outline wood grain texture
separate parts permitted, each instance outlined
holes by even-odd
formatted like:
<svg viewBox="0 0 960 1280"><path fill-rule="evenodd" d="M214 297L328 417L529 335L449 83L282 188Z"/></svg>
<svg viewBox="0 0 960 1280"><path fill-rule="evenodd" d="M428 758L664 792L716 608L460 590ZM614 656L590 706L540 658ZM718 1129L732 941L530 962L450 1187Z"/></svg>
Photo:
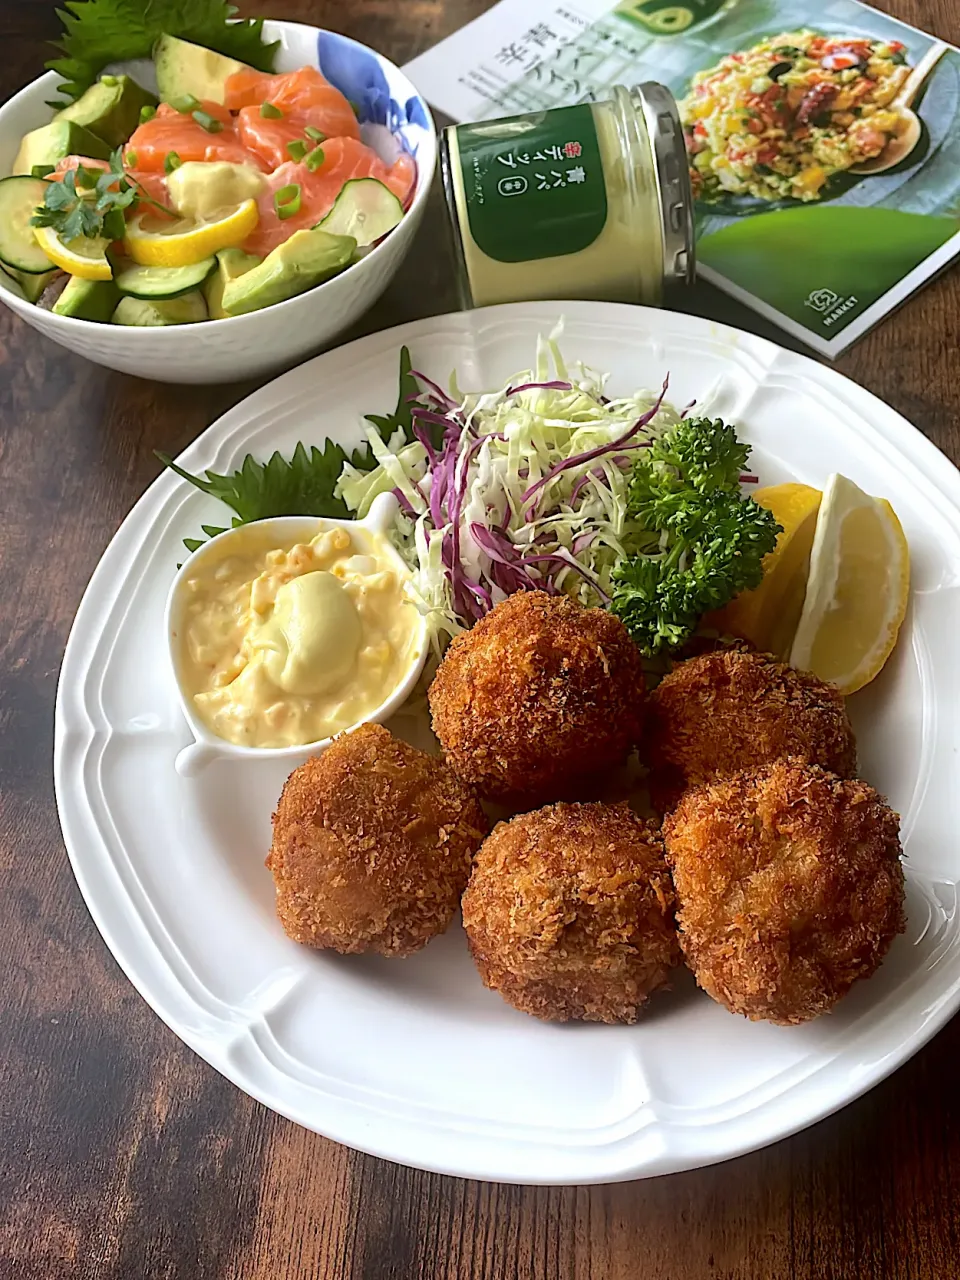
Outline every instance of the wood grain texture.
<svg viewBox="0 0 960 1280"><path fill-rule="evenodd" d="M960 1024L955 1021L897 1075L839 1114L797 1137L719 1168L613 1188L542 1190L476 1184L410 1171L339 1148L263 1110L198 1060L149 1010L115 965L85 910L63 851L50 782L53 707L60 656L85 583L124 515L158 472L154 448L176 452L251 386L177 389L112 374L61 351L4 311L0 315L0 1109L0 1280L623 1280L956 1280L960 1275L960 1109L956 1087ZM895 405L955 460L960 460L960 393L954 367L960 334L960 271L952 270L845 357L838 367ZM260 11L342 30L404 61L487 7L487 0L262 0ZM451 308L450 263L440 252L439 198L415 253L358 333ZM0 93L4 97L35 76L57 27L53 0L0 0ZM886 0L882 7L960 44L960 7L955 0ZM776 337L755 316L706 288L698 288L689 308Z"/></svg>

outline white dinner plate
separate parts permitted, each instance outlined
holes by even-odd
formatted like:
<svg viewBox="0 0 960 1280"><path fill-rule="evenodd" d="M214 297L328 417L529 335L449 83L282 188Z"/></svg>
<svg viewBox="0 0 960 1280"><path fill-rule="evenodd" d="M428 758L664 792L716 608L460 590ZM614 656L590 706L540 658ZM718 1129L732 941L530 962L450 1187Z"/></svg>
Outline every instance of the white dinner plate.
<svg viewBox="0 0 960 1280"><path fill-rule="evenodd" d="M361 416L395 404L399 347L408 343L416 367L444 382L454 368L464 389L494 388L532 362L536 336L565 314L564 353L611 372L614 395L658 385L669 370L673 404L682 405L717 387L711 410L733 420L755 447L753 466L765 484L794 478L821 488L832 470L893 501L910 543L913 575L911 602L899 647L878 681L850 701L864 774L902 814L909 925L874 979L858 984L833 1014L797 1028L750 1023L713 1003L681 970L671 992L657 995L637 1026L550 1025L518 1013L480 984L459 925L408 960L317 953L287 940L275 916L273 882L265 867L272 811L285 777L281 764L218 763L193 780L178 776L172 762L188 739L169 670L162 622L165 597L183 551L181 538L223 518L223 508L168 472L136 504L104 555L80 606L64 659L56 712L55 787L66 844L81 890L108 946L147 1002L188 1045L249 1095L306 1127L378 1156L435 1171L515 1183L591 1183L658 1175L721 1161L794 1133L863 1093L912 1055L944 1024L960 1003L960 939L958 935L960 680L955 641L960 620L960 474L895 411L835 372L759 338L686 315L609 304L537 302L429 319L368 337L312 360L251 395L202 434L179 459L187 469L229 471L248 453L291 452L297 441L358 443Z"/></svg>

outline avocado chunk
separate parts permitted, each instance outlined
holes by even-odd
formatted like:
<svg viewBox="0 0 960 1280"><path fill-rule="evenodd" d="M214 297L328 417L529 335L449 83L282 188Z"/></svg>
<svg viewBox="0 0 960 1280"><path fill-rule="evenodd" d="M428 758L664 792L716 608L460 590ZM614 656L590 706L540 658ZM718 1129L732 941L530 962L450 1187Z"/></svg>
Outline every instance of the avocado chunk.
<svg viewBox="0 0 960 1280"><path fill-rule="evenodd" d="M211 319L228 318L222 306L223 292L227 283L238 278L260 264L262 260L259 256L247 253L236 247L222 250L216 255L218 262L217 269L208 278L203 287L203 291Z"/></svg>
<svg viewBox="0 0 960 1280"><path fill-rule="evenodd" d="M72 121L88 129L112 148L123 145L138 126L141 109L145 106L156 106L157 98L126 75L104 77L85 91L78 99L55 115L54 121Z"/></svg>
<svg viewBox="0 0 960 1280"><path fill-rule="evenodd" d="M204 321L208 319L207 309L202 293L198 290L172 299L150 301L129 296L122 297L112 316L112 324L139 327L163 327Z"/></svg>
<svg viewBox="0 0 960 1280"><path fill-rule="evenodd" d="M356 246L355 238L348 236L339 236L315 229L297 231L286 241L273 250L259 265L224 286L222 308L229 317L260 309L291 298L312 288L349 265Z"/></svg>
<svg viewBox="0 0 960 1280"><path fill-rule="evenodd" d="M154 60L159 94L162 101L169 103L178 98L190 95L200 100L207 100L223 105L225 96L225 83L228 77L236 72L250 69L247 65L214 51L167 34L162 34L154 46Z"/></svg>
<svg viewBox="0 0 960 1280"><path fill-rule="evenodd" d="M121 294L112 280L87 280L72 275L59 298L51 309L57 315L104 323L110 322Z"/></svg>
<svg viewBox="0 0 960 1280"><path fill-rule="evenodd" d="M0 269L1 271L18 285L27 301L37 303L44 292L51 283L65 274L58 269L39 274L26 273L4 265Z"/></svg>
<svg viewBox="0 0 960 1280"><path fill-rule="evenodd" d="M56 119L50 123L27 134L23 138L12 169L12 175L30 175L35 166L55 165L64 157L74 155L92 159L109 160L112 151L107 144L88 129L74 121Z"/></svg>

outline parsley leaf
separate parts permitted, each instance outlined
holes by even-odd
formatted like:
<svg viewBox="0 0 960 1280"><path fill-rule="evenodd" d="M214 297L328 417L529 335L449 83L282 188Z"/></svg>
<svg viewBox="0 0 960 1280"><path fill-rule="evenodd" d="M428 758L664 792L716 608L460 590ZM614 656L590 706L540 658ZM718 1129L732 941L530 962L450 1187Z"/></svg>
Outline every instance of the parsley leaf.
<svg viewBox="0 0 960 1280"><path fill-rule="evenodd" d="M264 71L272 70L279 42L266 43L263 38L263 19L231 20L238 10L226 0L66 0L59 14L63 23L63 35L53 44L62 56L47 62L46 67L64 77L58 91L72 101L80 97L107 64L151 56L154 43L162 33L189 40Z"/></svg>
<svg viewBox="0 0 960 1280"><path fill-rule="evenodd" d="M642 653L649 657L680 647L694 632L702 615L726 604L740 592L758 587L763 575L763 558L774 549L781 528L770 511L740 493L740 480L751 449L737 439L734 429L720 420L700 419L687 419L675 425L636 460L628 492L629 543L632 554L618 564L613 573L614 591L612 608L627 627Z"/></svg>
<svg viewBox="0 0 960 1280"><path fill-rule="evenodd" d="M46 183L44 205L37 208L30 222L36 226L49 226L55 228L62 239L68 241L80 237L114 240L122 239L125 228L123 212L137 200L171 214L172 210L153 199L137 181L123 170L122 148L112 152L109 168L92 170L80 165L64 174L61 180Z"/></svg>

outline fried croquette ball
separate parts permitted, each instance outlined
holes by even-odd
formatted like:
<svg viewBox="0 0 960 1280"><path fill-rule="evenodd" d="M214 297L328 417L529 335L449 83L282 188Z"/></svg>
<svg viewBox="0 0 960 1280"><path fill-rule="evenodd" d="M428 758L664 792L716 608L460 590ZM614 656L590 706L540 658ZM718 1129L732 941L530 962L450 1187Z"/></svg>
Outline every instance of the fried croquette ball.
<svg viewBox="0 0 960 1280"><path fill-rule="evenodd" d="M273 822L273 843L267 862L276 883L278 915L288 935L295 941L344 953L377 952L386 956L408 956L448 928L470 874L472 857L490 826L473 792L441 761L399 740L382 726L367 724L336 739L327 751L296 769L285 784Z"/></svg>
<svg viewBox="0 0 960 1280"><path fill-rule="evenodd" d="M899 818L870 786L860 781L843 780L818 767L781 760L756 771L744 772L688 791L664 825L664 839L677 897L677 918L684 955L701 988L734 1013L782 1024L800 1024L831 1009L858 979L873 975L897 934L904 929L904 876L900 861Z"/></svg>
<svg viewBox="0 0 960 1280"><path fill-rule="evenodd" d="M841 694L835 687L764 654L732 649L705 654L678 664L650 695L644 738L644 754L651 771L650 788L654 806L664 813L671 809L687 786L698 784L745 769L756 768L790 756L805 763L818 764L845 778L856 771L856 743Z"/></svg>
<svg viewBox="0 0 960 1280"><path fill-rule="evenodd" d="M622 623L605 610L584 608L567 598L537 591L514 593L451 644L428 691L434 730L455 770L487 797L520 806L587 793L595 780L623 763L640 738L644 685L639 653Z"/></svg>
<svg viewBox="0 0 960 1280"><path fill-rule="evenodd" d="M545 1020L633 1023L650 993L663 984L680 958L673 916L673 893L658 830L622 805L560 803L501 822L481 846L462 905L463 920L471 952L484 983L517 1009Z"/></svg>

